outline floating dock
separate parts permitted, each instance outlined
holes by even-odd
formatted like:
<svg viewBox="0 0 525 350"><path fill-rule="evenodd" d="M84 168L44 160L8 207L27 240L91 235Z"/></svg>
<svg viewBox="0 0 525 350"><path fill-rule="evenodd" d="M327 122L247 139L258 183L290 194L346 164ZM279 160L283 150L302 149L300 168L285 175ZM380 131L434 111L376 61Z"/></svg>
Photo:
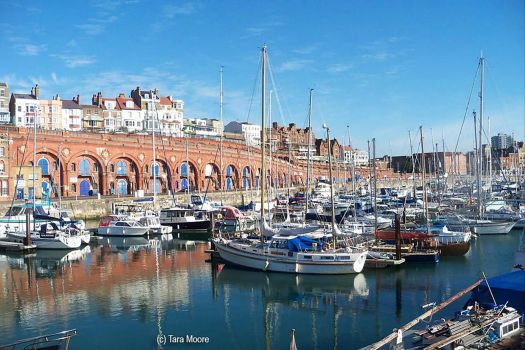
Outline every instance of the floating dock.
<svg viewBox="0 0 525 350"><path fill-rule="evenodd" d="M382 259L378 258L376 259L367 257L366 261L365 262L365 268L374 268L372 269L385 268L391 266L396 266L405 263L405 259L404 258L398 259Z"/></svg>
<svg viewBox="0 0 525 350"><path fill-rule="evenodd" d="M2 240L0 240L0 250L12 251L23 252L31 252L35 250L37 246L33 244L29 245L25 245L22 243L13 242Z"/></svg>

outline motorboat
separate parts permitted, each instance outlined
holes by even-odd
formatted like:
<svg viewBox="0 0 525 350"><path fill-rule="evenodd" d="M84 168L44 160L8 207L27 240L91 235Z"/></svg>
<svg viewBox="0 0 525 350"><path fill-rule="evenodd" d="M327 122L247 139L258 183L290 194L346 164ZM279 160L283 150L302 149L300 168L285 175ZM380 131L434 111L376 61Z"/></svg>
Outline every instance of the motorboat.
<svg viewBox="0 0 525 350"><path fill-rule="evenodd" d="M170 208L162 209L160 213L160 223L163 225L167 225L172 227L174 232L189 231L206 232L211 230L212 226L210 218L205 211L197 210L191 208L174 207Z"/></svg>
<svg viewBox="0 0 525 350"><path fill-rule="evenodd" d="M149 228L142 225L136 220L130 218L130 217L122 215L109 215L104 217L100 220L97 232L99 236L142 236L146 234L149 230Z"/></svg>

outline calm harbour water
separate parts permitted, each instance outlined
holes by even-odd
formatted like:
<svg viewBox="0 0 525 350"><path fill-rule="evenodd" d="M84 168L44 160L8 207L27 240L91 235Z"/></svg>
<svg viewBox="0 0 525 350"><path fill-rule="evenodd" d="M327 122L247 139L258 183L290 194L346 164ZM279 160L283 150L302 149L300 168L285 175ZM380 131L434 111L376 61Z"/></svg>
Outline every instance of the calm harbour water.
<svg viewBox="0 0 525 350"><path fill-rule="evenodd" d="M484 272L489 277L510 271L522 231L512 231L509 235L481 237L474 241L469 253L463 257L445 257L437 264L406 264L397 268L365 271L359 275L336 276L300 276L240 270L206 263L208 245L205 241L189 247L184 241L138 238L104 238L99 246L93 245L74 252L40 251L31 256L0 253L0 346L24 338L76 328L79 334L72 339L72 349L185 349L190 348L225 349L283 349L289 347L290 329L295 328L298 349L356 349L380 339L392 330L422 313L421 305L444 300L473 282ZM188 335L209 337L209 344L168 344L158 347L156 339L159 334L181 337ZM464 298L445 309L450 316L464 304Z"/></svg>

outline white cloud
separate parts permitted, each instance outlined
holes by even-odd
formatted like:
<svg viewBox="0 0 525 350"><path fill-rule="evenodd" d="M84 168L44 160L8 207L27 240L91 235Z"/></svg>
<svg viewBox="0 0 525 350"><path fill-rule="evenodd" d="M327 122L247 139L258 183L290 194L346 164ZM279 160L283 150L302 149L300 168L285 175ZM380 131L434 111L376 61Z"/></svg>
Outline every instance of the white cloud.
<svg viewBox="0 0 525 350"><path fill-rule="evenodd" d="M335 63L337 64L332 64L327 67L327 72L332 73L340 73L348 71L352 69L354 65L351 63Z"/></svg>
<svg viewBox="0 0 525 350"><path fill-rule="evenodd" d="M104 32L108 25L117 21L118 17L114 15L106 18L102 13L97 17L88 19L88 23L75 25L75 27L83 31L87 34L92 35L98 35Z"/></svg>
<svg viewBox="0 0 525 350"><path fill-rule="evenodd" d="M71 68L75 68L92 64L96 62L95 58L91 56L81 55L59 54L55 54L50 56L55 57L60 59L64 62L66 67Z"/></svg>
<svg viewBox="0 0 525 350"><path fill-rule="evenodd" d="M195 13L201 6L201 4L196 2L188 2L178 5L167 5L163 7L162 12L164 17L171 19L178 15L189 15Z"/></svg>
<svg viewBox="0 0 525 350"><path fill-rule="evenodd" d="M298 71L303 69L312 63L314 61L307 59L293 59L282 63L282 64L278 66L277 70L281 72L292 71Z"/></svg>

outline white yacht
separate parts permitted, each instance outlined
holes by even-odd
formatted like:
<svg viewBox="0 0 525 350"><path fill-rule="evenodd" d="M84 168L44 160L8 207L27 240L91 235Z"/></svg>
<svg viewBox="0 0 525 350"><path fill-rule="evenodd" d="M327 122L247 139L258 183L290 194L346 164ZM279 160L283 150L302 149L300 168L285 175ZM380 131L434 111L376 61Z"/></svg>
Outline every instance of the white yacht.
<svg viewBox="0 0 525 350"><path fill-rule="evenodd" d="M143 236L148 232L149 228L142 225L137 221L132 219L127 216L119 215L109 215L100 219L98 230L98 235L103 236Z"/></svg>
<svg viewBox="0 0 525 350"><path fill-rule="evenodd" d="M302 274L347 274L358 273L363 270L367 254L366 249L356 248L325 249L325 244L302 236L286 236L274 235L271 240L265 243L239 239L231 240L220 238L214 240L214 244L222 259L232 264L263 271L282 272Z"/></svg>

